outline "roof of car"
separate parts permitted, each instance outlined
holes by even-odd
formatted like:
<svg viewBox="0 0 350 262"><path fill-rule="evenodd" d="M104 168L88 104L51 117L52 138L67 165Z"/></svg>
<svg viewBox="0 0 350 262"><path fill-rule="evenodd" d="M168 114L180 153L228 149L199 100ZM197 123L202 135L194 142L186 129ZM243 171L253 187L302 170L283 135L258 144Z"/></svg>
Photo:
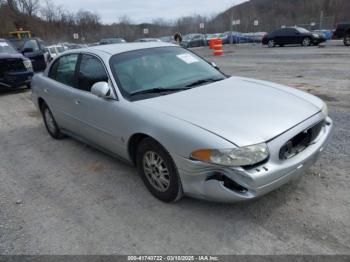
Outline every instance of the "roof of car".
<svg viewBox="0 0 350 262"><path fill-rule="evenodd" d="M137 42L135 43L122 43L116 44L102 45L87 47L88 48L77 49L74 51L84 51L91 52L98 51L107 53L111 55L118 54L126 52L144 49L161 47L165 47L178 46L173 44L162 42Z"/></svg>

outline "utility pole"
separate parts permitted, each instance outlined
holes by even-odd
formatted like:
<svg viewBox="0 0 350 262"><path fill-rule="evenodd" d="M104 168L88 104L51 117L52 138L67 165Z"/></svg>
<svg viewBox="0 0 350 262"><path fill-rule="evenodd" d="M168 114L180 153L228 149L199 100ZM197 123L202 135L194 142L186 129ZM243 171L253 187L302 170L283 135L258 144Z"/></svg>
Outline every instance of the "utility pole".
<svg viewBox="0 0 350 262"><path fill-rule="evenodd" d="M323 24L322 26L323 22L324 14L323 10L321 10L320 17L319 31L320 30L322 30Z"/></svg>

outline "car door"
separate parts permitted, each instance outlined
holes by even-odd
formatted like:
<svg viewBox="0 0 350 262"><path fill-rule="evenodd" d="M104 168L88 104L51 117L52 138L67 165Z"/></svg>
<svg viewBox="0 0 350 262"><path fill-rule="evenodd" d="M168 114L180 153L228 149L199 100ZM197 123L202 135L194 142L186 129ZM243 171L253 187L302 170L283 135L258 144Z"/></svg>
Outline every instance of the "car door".
<svg viewBox="0 0 350 262"><path fill-rule="evenodd" d="M292 37L291 38L290 42L292 43L290 44L300 44L302 42L303 38L303 34L296 29L290 29L291 31L290 33Z"/></svg>
<svg viewBox="0 0 350 262"><path fill-rule="evenodd" d="M120 104L116 99L106 99L95 96L91 92L91 87L98 82L107 82L111 85L107 71L102 61L96 56L89 54L82 54L77 71L77 88L74 94L74 118L79 122L79 134L86 140L96 145L116 154L121 155L125 154L125 146L120 134L120 115L122 110L119 110Z"/></svg>
<svg viewBox="0 0 350 262"><path fill-rule="evenodd" d="M73 54L64 55L54 61L48 72L48 77L44 79L46 81L44 89L44 98L52 112L57 122L60 127L74 133L78 133L78 126L76 121L72 112L74 109L73 99L73 95L75 90L76 81L75 76L76 67L79 55L77 52Z"/></svg>
<svg viewBox="0 0 350 262"><path fill-rule="evenodd" d="M280 30L278 30L273 33L273 38L276 45L279 45L284 44L284 30L282 29Z"/></svg>
<svg viewBox="0 0 350 262"><path fill-rule="evenodd" d="M34 72L40 71L44 71L46 67L46 62L43 51L41 50L40 45L36 39L30 39L26 40L22 48L22 51L23 55L30 59L32 63L33 67Z"/></svg>

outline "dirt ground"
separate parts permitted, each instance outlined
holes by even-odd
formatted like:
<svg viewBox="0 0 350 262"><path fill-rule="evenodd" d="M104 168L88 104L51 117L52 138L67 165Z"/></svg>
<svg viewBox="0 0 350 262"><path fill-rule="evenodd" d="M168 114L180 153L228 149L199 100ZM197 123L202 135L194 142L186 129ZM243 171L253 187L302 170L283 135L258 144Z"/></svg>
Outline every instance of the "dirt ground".
<svg viewBox="0 0 350 262"><path fill-rule="evenodd" d="M0 97L0 254L204 254L350 254L350 73L350 48L343 47L340 42L330 42L324 48L310 47L290 47L269 49L250 45L225 47L225 56L215 59L207 48L199 48L194 51L214 62L226 73L267 80L290 85L315 94L327 102L336 127L330 144L317 163L300 178L261 198L250 202L233 204L222 204L205 202L189 198L172 205L161 203L148 193L135 169L92 148L71 139L60 141L51 139L44 128L41 118L30 100L30 91L1 92Z"/></svg>

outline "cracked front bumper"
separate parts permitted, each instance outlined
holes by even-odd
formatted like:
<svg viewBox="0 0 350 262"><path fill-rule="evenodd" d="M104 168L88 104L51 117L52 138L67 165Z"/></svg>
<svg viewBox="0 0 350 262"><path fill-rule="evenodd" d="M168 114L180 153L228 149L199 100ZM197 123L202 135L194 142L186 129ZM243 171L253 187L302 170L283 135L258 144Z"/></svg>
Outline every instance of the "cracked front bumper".
<svg viewBox="0 0 350 262"><path fill-rule="evenodd" d="M323 113L319 113L271 141L267 142L270 153L269 161L259 166L249 169L218 166L177 156L173 157L178 168L184 192L187 195L202 199L223 202L232 202L248 200L256 198L268 193L278 188L307 170L315 163L327 144L333 129L333 121L328 117L320 133L313 143L303 151L291 158L286 160L281 160L279 156L279 150L288 140L324 119ZM224 185L224 182L214 179L209 179L216 174L223 175L246 189L245 191L235 190Z"/></svg>

